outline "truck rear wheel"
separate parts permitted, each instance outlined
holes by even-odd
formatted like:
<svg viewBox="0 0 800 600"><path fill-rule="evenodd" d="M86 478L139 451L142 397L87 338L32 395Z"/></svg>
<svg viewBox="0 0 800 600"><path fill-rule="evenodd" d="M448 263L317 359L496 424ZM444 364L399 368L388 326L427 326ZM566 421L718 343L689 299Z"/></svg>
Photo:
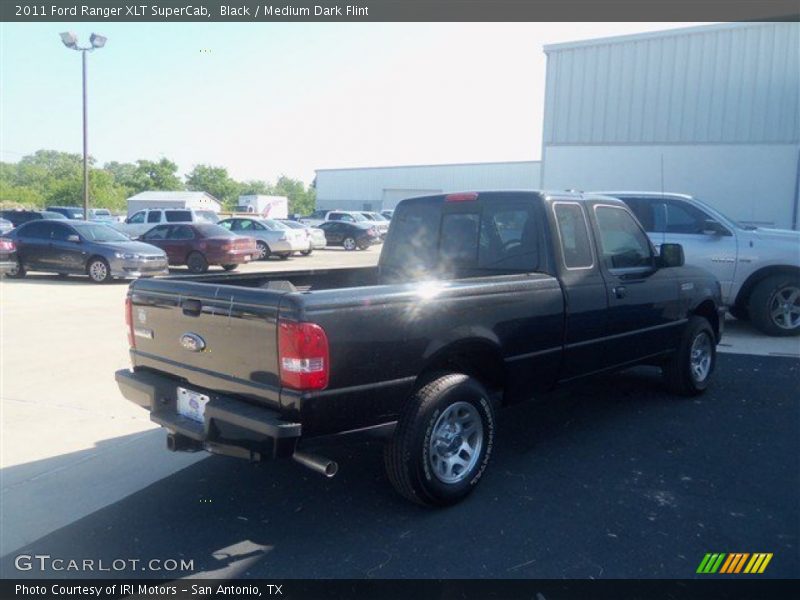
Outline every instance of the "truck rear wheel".
<svg viewBox="0 0 800 600"><path fill-rule="evenodd" d="M668 362L663 365L662 369L664 381L668 389L673 393L685 396L695 396L704 393L710 382L716 363L716 344L715 335L709 322L702 317L694 316L689 321L682 337L680 345Z"/></svg>
<svg viewBox="0 0 800 600"><path fill-rule="evenodd" d="M494 442L495 420L493 407L486 389L476 380L461 373L443 373L416 391L403 410L392 438L385 447L384 458L388 476L395 489L406 498L419 504L433 506L445 506L457 503L469 494L480 480L489 462Z"/></svg>

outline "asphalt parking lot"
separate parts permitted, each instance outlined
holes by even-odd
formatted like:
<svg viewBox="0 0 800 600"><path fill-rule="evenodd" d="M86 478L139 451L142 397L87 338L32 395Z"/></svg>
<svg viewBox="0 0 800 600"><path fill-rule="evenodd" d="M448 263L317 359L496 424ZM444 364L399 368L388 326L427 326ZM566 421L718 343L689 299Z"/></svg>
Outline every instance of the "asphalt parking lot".
<svg viewBox="0 0 800 600"><path fill-rule="evenodd" d="M712 389L700 399L680 399L665 393L654 369L641 368L573 388L540 403L517 406L500 413L496 452L491 467L476 493L458 507L436 511L409 505L392 491L383 472L380 441L358 437L339 444L325 443L324 452L339 462L340 474L328 481L287 460L254 467L231 458L167 454L162 433L152 427L145 413L122 400L113 381L113 371L128 364L122 306L126 285L95 286L84 281L35 275L26 280L0 282L2 298L2 542L1 577L41 577L43 573L16 571L12 557L24 552L67 558L193 559L192 572L164 573L132 569L111 573L50 572L50 576L229 577L437 578L692 577L705 552L774 552L766 577L794 577L800 570L798 491L800 487L800 356L798 340L770 340L754 334L746 324L730 322ZM310 257L248 265L245 270L321 267L348 264L374 264L380 248L363 252L321 251Z"/></svg>

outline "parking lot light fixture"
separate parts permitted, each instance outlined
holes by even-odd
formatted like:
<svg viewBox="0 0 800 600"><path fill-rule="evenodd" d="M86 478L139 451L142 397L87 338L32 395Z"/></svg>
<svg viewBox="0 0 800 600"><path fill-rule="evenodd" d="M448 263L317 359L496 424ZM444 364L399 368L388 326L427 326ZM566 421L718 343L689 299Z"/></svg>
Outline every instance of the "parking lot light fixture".
<svg viewBox="0 0 800 600"><path fill-rule="evenodd" d="M78 45L78 39L75 33L71 32L63 32L60 34L62 42L67 48L82 52L82 58L83 131L83 177L84 181L83 190L83 216L85 220L89 220L89 181L88 158L88 123L87 100L87 62L86 57L87 53L105 46L107 39L106 37L92 32L90 39L90 46L82 47Z"/></svg>

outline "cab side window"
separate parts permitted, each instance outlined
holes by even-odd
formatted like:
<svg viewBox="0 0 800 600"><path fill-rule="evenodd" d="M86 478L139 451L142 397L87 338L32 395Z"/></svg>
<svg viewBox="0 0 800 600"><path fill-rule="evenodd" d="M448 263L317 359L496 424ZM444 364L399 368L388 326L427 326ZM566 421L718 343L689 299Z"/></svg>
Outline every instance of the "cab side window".
<svg viewBox="0 0 800 600"><path fill-rule="evenodd" d="M23 238L44 239L50 239L53 231L53 227L52 223L34 222L27 225L20 230L18 235Z"/></svg>
<svg viewBox="0 0 800 600"><path fill-rule="evenodd" d="M564 264L567 269L579 269L592 268L594 261L588 231L588 226L583 209L580 204L573 202L555 202L554 209Z"/></svg>
<svg viewBox="0 0 800 600"><path fill-rule="evenodd" d="M664 230L667 233L684 234L701 234L705 228L705 221L711 218L700 210L689 204L678 201L669 200L664 202L666 223Z"/></svg>
<svg viewBox="0 0 800 600"><path fill-rule="evenodd" d="M161 222L161 211L150 211L147 215L147 222L150 223L157 223Z"/></svg>
<svg viewBox="0 0 800 600"><path fill-rule="evenodd" d="M141 236L141 239L150 241L161 240L167 239L168 229L169 231L169 226L162 225L155 227Z"/></svg>
<svg viewBox="0 0 800 600"><path fill-rule="evenodd" d="M53 224L52 239L56 241L66 241L70 235L75 235L78 233L70 227L60 224Z"/></svg>
<svg viewBox="0 0 800 600"><path fill-rule="evenodd" d="M608 269L618 269L648 267L653 265L654 260L648 238L631 214L622 208L618 207L600 205L595 207L595 214L599 233L602 258Z"/></svg>
<svg viewBox="0 0 800 600"><path fill-rule="evenodd" d="M128 218L127 222L130 224L140 224L145 223L146 212L140 211Z"/></svg>

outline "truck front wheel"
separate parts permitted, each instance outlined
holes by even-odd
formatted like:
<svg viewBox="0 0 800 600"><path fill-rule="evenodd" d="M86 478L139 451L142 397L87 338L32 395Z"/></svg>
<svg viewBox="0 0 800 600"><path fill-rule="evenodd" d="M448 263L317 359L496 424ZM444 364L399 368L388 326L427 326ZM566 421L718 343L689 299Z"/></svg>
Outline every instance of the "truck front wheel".
<svg viewBox="0 0 800 600"><path fill-rule="evenodd" d="M480 480L489 462L494 442L495 422L494 411L487 390L476 380L461 373L443 373L416 391L402 412L393 436L385 448L384 458L388 476L395 489L407 499L422 505L443 506L455 504L468 495Z"/></svg>
<svg viewBox="0 0 800 600"><path fill-rule="evenodd" d="M695 315L689 321L681 339L679 347L662 368L664 381L668 389L673 393L685 396L695 396L703 393L707 388L711 379L716 363L716 344L714 331L706 319Z"/></svg>

